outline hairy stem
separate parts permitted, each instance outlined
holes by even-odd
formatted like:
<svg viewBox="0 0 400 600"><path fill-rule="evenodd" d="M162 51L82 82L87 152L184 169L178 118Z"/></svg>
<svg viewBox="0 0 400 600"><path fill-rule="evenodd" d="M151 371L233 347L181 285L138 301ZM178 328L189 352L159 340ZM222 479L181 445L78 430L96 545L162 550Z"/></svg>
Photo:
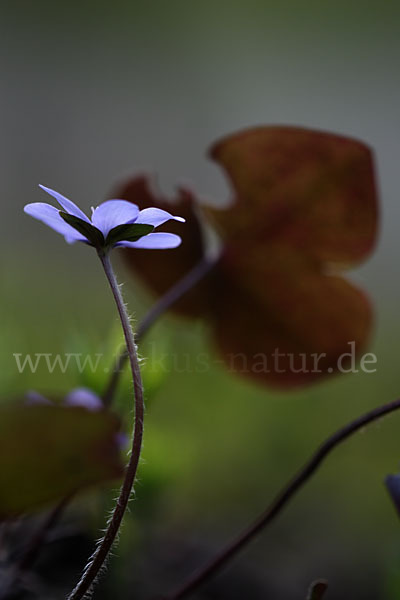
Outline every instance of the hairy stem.
<svg viewBox="0 0 400 600"><path fill-rule="evenodd" d="M306 464L301 468L291 481L287 484L263 513L224 548L207 564L196 572L182 585L175 592L163 597L163 600L178 600L188 596L218 572L278 516L283 509L294 497L297 493L308 481L328 455L339 445L346 440L354 433L367 425L383 416L400 409L400 399L399 399L375 409L356 419L337 431L325 440L317 449Z"/></svg>
<svg viewBox="0 0 400 600"><path fill-rule="evenodd" d="M116 505L114 509L105 534L97 548L77 585L68 597L68 600L80 600L91 587L108 556L109 552L112 547L118 532L129 501L137 470L142 446L144 410L143 389L135 341L128 314L108 254L98 253L114 297L121 322L126 344L133 379L135 414L132 448L124 479Z"/></svg>
<svg viewBox="0 0 400 600"><path fill-rule="evenodd" d="M172 287L167 290L150 309L139 324L135 337L138 344L139 342L158 319L162 315L200 281L212 268L216 264L217 258L204 257L182 278L175 283ZM126 349L125 348L116 361L107 387L103 395L103 402L105 406L110 406L114 397L121 373L128 357Z"/></svg>

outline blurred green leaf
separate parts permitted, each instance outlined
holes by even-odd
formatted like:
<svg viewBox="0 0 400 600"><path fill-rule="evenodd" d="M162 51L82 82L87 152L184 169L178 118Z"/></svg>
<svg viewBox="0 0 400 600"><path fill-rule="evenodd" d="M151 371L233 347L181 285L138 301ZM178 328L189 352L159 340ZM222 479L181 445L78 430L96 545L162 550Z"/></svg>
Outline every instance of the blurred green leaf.
<svg viewBox="0 0 400 600"><path fill-rule="evenodd" d="M117 436L119 429L118 419L113 415L105 411L89 411L81 407L70 407L35 405L0 406L0 519L5 519L38 509L47 504L58 501L68 495L88 487L118 478L122 473Z"/></svg>

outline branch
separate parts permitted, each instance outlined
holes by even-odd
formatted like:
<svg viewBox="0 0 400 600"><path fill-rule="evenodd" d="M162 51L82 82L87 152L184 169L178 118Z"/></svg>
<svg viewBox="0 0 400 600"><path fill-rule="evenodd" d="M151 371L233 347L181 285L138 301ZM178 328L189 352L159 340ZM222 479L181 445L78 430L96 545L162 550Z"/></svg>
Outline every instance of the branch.
<svg viewBox="0 0 400 600"><path fill-rule="evenodd" d="M282 490L263 513L207 564L196 572L182 585L174 592L167 596L163 596L163 600L178 600L188 596L218 572L273 521L308 481L317 470L326 457L338 446L356 432L370 423L375 421L388 414L400 409L400 399L399 399L375 409L356 419L337 431L323 442L303 467Z"/></svg>

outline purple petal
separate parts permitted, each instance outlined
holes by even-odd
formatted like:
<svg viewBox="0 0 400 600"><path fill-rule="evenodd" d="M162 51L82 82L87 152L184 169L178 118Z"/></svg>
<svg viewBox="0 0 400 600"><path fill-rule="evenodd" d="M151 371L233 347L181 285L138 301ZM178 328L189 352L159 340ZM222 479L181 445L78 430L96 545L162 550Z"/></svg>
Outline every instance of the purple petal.
<svg viewBox="0 0 400 600"><path fill-rule="evenodd" d="M29 215L39 220L57 232L63 235L68 243L72 243L78 241L87 242L88 240L72 227L65 222L60 215L58 210L54 207L45 203L32 203L24 206L24 212Z"/></svg>
<svg viewBox="0 0 400 600"><path fill-rule="evenodd" d="M44 396L38 392L34 390L30 390L25 394L26 400L26 405L53 405L53 402L52 402Z"/></svg>
<svg viewBox="0 0 400 600"><path fill-rule="evenodd" d="M152 225L155 227L159 226L171 219L181 222L185 222L185 219L181 217L172 215L164 210L152 207L141 210L138 217L135 222L140 223Z"/></svg>
<svg viewBox="0 0 400 600"><path fill-rule="evenodd" d="M87 408L88 410L95 411L103 409L103 404L101 400L98 395L91 390L87 388L77 388L71 391L64 399L64 404L68 406L81 406Z"/></svg>
<svg viewBox="0 0 400 600"><path fill-rule="evenodd" d="M135 222L140 211L136 205L124 200L108 200L100 205L93 211L92 220L93 225L99 229L103 233L104 237L107 237L108 233L116 226Z"/></svg>
<svg viewBox="0 0 400 600"><path fill-rule="evenodd" d="M145 249L164 249L175 248L181 244L181 240L180 236L170 233L164 233L161 232L157 233L151 233L143 237L139 240L135 242L128 242L122 241L117 243L114 247L140 248Z"/></svg>
<svg viewBox="0 0 400 600"><path fill-rule="evenodd" d="M90 221L80 208L74 203L57 192L53 190L42 185L39 185L39 187L52 196L53 196L64 210L64 211L81 219L89 223Z"/></svg>
<svg viewBox="0 0 400 600"><path fill-rule="evenodd" d="M120 450L124 450L125 448L128 444L130 440L129 436L126 433L122 432L118 432L115 436L115 442L117 446L118 446Z"/></svg>

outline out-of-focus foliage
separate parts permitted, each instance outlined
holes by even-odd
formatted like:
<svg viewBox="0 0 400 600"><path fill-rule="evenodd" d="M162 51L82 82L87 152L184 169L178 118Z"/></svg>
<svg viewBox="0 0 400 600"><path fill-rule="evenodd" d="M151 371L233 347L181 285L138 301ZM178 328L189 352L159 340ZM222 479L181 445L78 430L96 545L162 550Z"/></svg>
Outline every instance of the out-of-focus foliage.
<svg viewBox="0 0 400 600"><path fill-rule="evenodd" d="M260 127L235 134L212 146L211 155L227 172L233 188L233 202L224 210L200 206L191 192L180 190L176 209L187 218L187 225L182 229L183 245L173 253L124 250L126 261L158 295L165 291L201 259L205 252L200 214L214 225L222 242L221 256L209 274L173 309L186 315L206 318L211 325L215 344L230 369L264 383L287 387L313 381L346 366L346 361L338 363L339 357L348 351L351 342L356 355L365 348L371 328L371 308L364 294L336 273L364 259L374 246L377 220L377 200L371 151L367 146L350 138L294 127ZM170 201L156 195L142 176L125 181L114 194L144 207L152 205L170 209Z"/></svg>
<svg viewBox="0 0 400 600"><path fill-rule="evenodd" d="M107 411L92 411L79 407L70 407L38 405L13 404L0 406L0 519L14 517L26 512L38 509L52 502L56 502L85 488L119 478L122 472L117 435L119 428L118 419Z"/></svg>
<svg viewBox="0 0 400 600"><path fill-rule="evenodd" d="M385 479L385 484L389 494L392 500L396 510L400 517L400 474L396 474L394 475L388 475Z"/></svg>
<svg viewBox="0 0 400 600"><path fill-rule="evenodd" d="M323 580L319 580L312 583L308 592L307 599L308 600L321 600L324 596L328 586L327 582Z"/></svg>

